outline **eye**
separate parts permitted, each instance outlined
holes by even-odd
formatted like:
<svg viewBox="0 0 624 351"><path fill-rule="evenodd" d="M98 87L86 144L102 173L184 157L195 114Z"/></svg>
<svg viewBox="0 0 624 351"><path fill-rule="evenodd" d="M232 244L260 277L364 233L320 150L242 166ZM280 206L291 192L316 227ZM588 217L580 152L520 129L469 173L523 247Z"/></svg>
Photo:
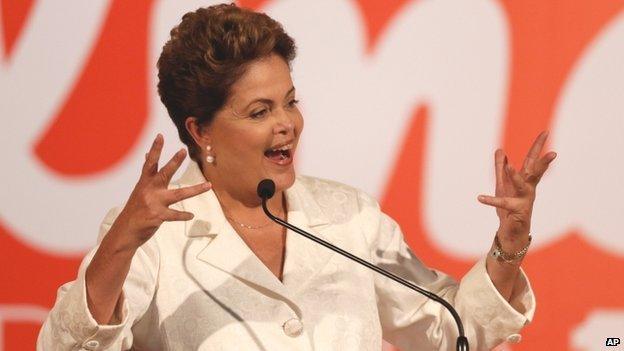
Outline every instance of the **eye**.
<svg viewBox="0 0 624 351"><path fill-rule="evenodd" d="M292 108L296 107L299 102L299 100L295 99L293 99L288 102L288 106Z"/></svg>
<svg viewBox="0 0 624 351"><path fill-rule="evenodd" d="M265 108L265 109L260 110L251 114L251 117L254 119L264 118L268 111L269 110Z"/></svg>

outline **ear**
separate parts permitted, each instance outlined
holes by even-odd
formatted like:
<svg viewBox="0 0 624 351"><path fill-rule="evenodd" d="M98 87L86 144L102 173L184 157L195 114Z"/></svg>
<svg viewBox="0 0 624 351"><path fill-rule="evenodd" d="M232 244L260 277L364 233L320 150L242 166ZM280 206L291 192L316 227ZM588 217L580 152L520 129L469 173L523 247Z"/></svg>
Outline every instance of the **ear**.
<svg viewBox="0 0 624 351"><path fill-rule="evenodd" d="M194 140L199 149L203 149L207 145L211 143L209 128L205 127L207 126L202 126L198 123L198 119L195 117L187 117L185 121L185 127L188 132Z"/></svg>

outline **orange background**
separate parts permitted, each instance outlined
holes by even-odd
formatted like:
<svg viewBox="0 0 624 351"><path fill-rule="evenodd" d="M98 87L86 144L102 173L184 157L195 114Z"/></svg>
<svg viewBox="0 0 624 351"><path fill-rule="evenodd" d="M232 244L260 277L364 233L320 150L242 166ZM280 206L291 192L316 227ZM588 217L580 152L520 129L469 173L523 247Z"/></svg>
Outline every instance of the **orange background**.
<svg viewBox="0 0 624 351"><path fill-rule="evenodd" d="M32 146L32 153L51 169L63 177L78 177L108 169L122 160L145 127L148 117L147 41L150 9L154 4L151 0L114 0L88 62L71 92L49 127ZM519 164L535 135L550 127L555 103L564 82L581 52L595 36L624 6L622 0L547 0L500 1L507 17L511 37L510 76L503 137L499 145L507 150L512 163ZM533 323L525 327L521 344L510 346L515 350L571 350L569 343L571 329L585 318L591 309L623 309L624 284L612 277L624 277L624 258L605 252L585 241L580 232L570 231L551 244L531 251L523 266L530 277L538 302L538 310ZM400 223L412 248L428 264L461 278L473 262L459 260L439 250L429 239L428 229L416 214L422 213L422 183L413 179L421 179L427 138L428 106L417 106L400 155L386 184L382 199L382 207ZM57 256L31 248L10 233L0 220L0 304L32 304L50 308L54 302L56 289L63 283L74 279L81 256ZM4 65L10 64L12 52L37 0L0 0L2 32L4 36ZM356 2L367 28L369 53L374 51L380 35L408 0L361 0ZM4 321L4 350L33 349L39 324ZM238 2L253 8L262 8L266 2L246 0ZM88 150L101 150L95 158Z"/></svg>

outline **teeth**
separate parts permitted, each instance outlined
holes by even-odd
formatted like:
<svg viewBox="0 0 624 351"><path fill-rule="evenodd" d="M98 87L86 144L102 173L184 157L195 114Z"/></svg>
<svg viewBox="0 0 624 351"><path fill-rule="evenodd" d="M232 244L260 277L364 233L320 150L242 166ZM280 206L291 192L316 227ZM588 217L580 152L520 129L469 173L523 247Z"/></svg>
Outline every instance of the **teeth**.
<svg viewBox="0 0 624 351"><path fill-rule="evenodd" d="M292 149L293 145L292 144L289 144L285 145L279 148L273 149L271 150L276 151L284 151Z"/></svg>

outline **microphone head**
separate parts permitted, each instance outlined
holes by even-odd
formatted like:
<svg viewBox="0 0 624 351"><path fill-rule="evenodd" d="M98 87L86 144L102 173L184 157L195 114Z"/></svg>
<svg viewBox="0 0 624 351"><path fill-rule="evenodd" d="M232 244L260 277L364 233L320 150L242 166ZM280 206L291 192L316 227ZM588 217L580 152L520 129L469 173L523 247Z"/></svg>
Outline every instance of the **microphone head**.
<svg viewBox="0 0 624 351"><path fill-rule="evenodd" d="M258 196L264 199L269 199L274 195L275 191L275 183L270 179L263 179L263 180L259 182L257 188L257 192Z"/></svg>

